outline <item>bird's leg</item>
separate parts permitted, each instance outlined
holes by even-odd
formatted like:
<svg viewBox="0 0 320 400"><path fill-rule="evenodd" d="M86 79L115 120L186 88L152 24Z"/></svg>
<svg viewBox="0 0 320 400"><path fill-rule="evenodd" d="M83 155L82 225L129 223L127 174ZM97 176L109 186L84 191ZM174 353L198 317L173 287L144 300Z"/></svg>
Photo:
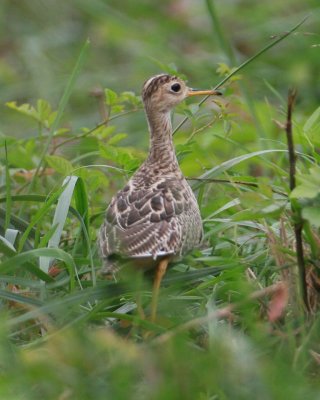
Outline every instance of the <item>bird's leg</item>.
<svg viewBox="0 0 320 400"><path fill-rule="evenodd" d="M159 263L157 267L153 286L152 300L151 307L151 321L154 322L156 318L158 299L160 286L162 279L166 272L169 261L169 260L168 256L159 262Z"/></svg>

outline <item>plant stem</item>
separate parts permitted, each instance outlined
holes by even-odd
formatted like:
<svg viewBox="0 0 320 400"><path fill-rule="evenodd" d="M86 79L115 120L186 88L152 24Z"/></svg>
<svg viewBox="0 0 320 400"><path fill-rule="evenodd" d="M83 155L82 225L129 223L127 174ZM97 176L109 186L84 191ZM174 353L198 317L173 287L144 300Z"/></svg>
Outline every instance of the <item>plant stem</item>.
<svg viewBox="0 0 320 400"><path fill-rule="evenodd" d="M5 140L4 144L5 148L5 164L6 184L6 210L4 227L4 231L5 231L10 227L11 211L12 200L11 193L11 179L9 169L8 153L7 148L7 144Z"/></svg>
<svg viewBox="0 0 320 400"><path fill-rule="evenodd" d="M310 309L308 300L306 276L306 273L304 257L303 242L302 234L303 230L303 221L301 215L300 205L293 199L291 201L291 208L293 213L294 223L293 221L296 245L296 254L299 273L299 280L302 299L307 310ZM289 90L287 106L287 118L285 128L287 138L287 142L289 158L289 182L291 191L295 188L296 184L295 173L296 175L296 156L293 139L292 128L292 112L297 93L296 90Z"/></svg>
<svg viewBox="0 0 320 400"><path fill-rule="evenodd" d="M296 157L293 140L292 129L292 111L295 101L297 93L295 89L289 91L288 95L287 114L287 119L285 129L286 130L287 142L289 158L289 183L291 192L295 188L296 184L295 178L296 166Z"/></svg>

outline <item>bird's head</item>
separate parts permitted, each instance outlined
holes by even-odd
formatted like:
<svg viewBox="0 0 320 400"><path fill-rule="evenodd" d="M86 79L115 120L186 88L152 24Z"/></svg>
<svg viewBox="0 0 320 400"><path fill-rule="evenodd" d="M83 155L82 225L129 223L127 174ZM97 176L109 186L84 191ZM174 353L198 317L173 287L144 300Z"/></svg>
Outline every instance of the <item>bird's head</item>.
<svg viewBox="0 0 320 400"><path fill-rule="evenodd" d="M201 95L221 95L221 92L214 90L197 90L189 88L183 80L178 77L166 74L162 74L151 77L144 83L142 91L142 97L146 110L159 111L164 113L168 112L186 98L190 96Z"/></svg>

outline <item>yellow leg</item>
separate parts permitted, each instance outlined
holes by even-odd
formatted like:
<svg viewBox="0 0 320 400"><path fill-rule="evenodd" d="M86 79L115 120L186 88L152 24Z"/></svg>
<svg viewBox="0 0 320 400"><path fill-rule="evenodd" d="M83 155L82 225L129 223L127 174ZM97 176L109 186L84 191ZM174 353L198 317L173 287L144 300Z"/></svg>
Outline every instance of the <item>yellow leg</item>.
<svg viewBox="0 0 320 400"><path fill-rule="evenodd" d="M151 321L154 322L156 318L159 291L162 279L166 272L169 260L169 258L163 258L165 259L161 260L157 267L153 286L153 290L151 308Z"/></svg>

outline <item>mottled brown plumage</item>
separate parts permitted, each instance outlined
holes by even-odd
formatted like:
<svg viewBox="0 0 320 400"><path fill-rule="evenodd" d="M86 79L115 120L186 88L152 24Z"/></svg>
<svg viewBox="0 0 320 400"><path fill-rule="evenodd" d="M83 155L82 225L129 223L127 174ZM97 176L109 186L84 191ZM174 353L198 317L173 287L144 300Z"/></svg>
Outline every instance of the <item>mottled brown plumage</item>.
<svg viewBox="0 0 320 400"><path fill-rule="evenodd" d="M155 265L155 260L159 260L165 257L180 256L199 244L202 236L202 223L199 208L195 197L189 185L181 172L176 156L172 139L172 131L170 113L171 109L190 95L197 94L219 94L214 91L193 91L186 86L185 82L174 76L163 74L148 79L143 86L142 97L149 126L150 134L150 147L149 154L146 160L131 178L125 187L113 197L106 213L105 221L101 227L99 241L101 253L107 266L112 255L119 255L126 258L135 259L135 264L150 267Z"/></svg>

